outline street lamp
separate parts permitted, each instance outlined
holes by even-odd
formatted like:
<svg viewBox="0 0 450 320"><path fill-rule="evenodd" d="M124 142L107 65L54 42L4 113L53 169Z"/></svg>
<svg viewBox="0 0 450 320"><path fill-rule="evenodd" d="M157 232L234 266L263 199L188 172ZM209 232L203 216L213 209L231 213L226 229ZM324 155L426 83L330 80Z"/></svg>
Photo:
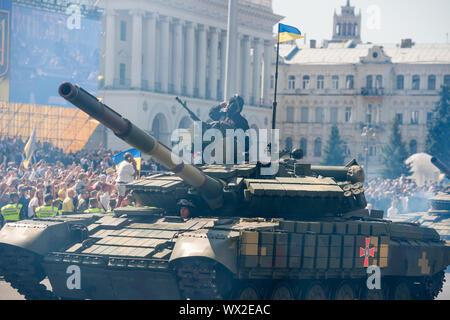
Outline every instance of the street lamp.
<svg viewBox="0 0 450 320"><path fill-rule="evenodd" d="M375 131L370 125L371 124L367 124L363 129L361 135L362 137L366 137L366 145L365 149L366 153L365 160L365 170L367 175L368 175L368 171L369 153L369 139L370 137L374 138L376 136L376 132Z"/></svg>

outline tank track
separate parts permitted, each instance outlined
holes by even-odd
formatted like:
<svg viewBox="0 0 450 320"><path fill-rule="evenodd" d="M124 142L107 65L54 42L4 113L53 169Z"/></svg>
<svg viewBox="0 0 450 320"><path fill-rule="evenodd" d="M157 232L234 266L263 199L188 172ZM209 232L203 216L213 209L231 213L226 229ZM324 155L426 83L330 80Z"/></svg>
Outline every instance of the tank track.
<svg viewBox="0 0 450 320"><path fill-rule="evenodd" d="M178 281L181 299L204 300L226 299L229 297L230 287L229 282L227 283L226 278L228 274L222 266L215 262L207 259L197 259L194 258L181 261L175 266L175 269Z"/></svg>
<svg viewBox="0 0 450 320"><path fill-rule="evenodd" d="M3 246L0 249L0 273L6 282L7 282L28 300L54 300L58 299L52 291L47 290L46 286L40 283L45 277L45 273L41 263L42 258L38 255L29 251L15 247Z"/></svg>
<svg viewBox="0 0 450 320"><path fill-rule="evenodd" d="M431 279L427 284L425 291L422 297L424 299L429 299L434 300L439 294L442 291L443 285L445 281L445 271L443 270L433 275Z"/></svg>
<svg viewBox="0 0 450 320"><path fill-rule="evenodd" d="M231 274L227 271L219 264L213 261L206 259L197 259L193 258L181 261L176 264L175 269L178 281L181 299L201 300L226 299L233 299L232 292L241 281L237 280L233 280ZM423 279L420 279L421 285L415 285L419 279L415 278L401 277L393 277L389 279L382 280L382 286L387 287L388 291L384 290L384 299L392 299L389 292L392 287L395 283L403 281L408 284L410 291L411 299L420 300L432 300L436 298L442 290L445 274L443 270L434 275L423 284ZM278 280L272 281L255 281L255 288L262 284L268 288L260 288L259 292L266 292L259 297L266 300L270 293L267 289L274 288ZM319 284L326 288L328 299L333 299L332 288L343 280L331 280L313 281ZM292 281L298 284L292 289L298 299L298 288L301 287L305 290L312 281L310 280ZM367 279L350 281L354 287L361 289ZM356 299L361 299L362 297L360 290L355 290ZM242 280L243 283L247 281Z"/></svg>

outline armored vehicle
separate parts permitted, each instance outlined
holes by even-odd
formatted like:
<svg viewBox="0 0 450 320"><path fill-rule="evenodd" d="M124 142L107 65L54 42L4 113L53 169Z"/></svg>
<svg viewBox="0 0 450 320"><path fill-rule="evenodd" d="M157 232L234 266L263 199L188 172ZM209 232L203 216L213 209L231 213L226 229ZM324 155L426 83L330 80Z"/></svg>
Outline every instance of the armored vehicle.
<svg viewBox="0 0 450 320"><path fill-rule="evenodd" d="M430 199L430 208L427 213L423 213L417 221L423 226L434 228L440 234L441 238L445 240L450 241L450 195L448 191L450 186L446 185L447 191L438 194ZM450 168L438 159L432 156L431 161L434 165L440 169L447 179L450 179Z"/></svg>
<svg viewBox="0 0 450 320"><path fill-rule="evenodd" d="M441 290L445 269L449 264L449 244L442 241L435 230L408 223L394 223L382 219L382 212L364 209L366 205L363 187L364 173L355 160L342 167L313 166L300 162L297 151L289 158L280 160L278 173L269 175L264 174L268 164L250 163L235 165L193 165L183 162L166 147L78 86L65 82L58 90L63 97L112 130L117 136L165 166L170 171L143 178L128 185L136 200L137 207L115 209L114 215L91 216L89 222L77 221L76 228L63 218L27 221L7 225L0 233L0 249L6 250L17 267L27 273L19 257L25 252L34 255L34 264L41 273L36 279L48 276L55 297L74 299L434 299ZM53 242L43 250L35 243L41 234L53 235ZM381 282L372 289L367 286L368 274L378 269ZM54 224L67 229L60 240L50 226ZM69 238L69 231L74 228L81 231Z"/></svg>

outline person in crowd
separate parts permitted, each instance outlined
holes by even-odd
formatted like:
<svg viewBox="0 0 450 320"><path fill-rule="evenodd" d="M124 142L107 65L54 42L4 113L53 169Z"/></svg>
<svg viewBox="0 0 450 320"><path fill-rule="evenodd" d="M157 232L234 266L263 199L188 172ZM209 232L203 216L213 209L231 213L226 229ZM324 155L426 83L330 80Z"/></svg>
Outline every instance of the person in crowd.
<svg viewBox="0 0 450 320"><path fill-rule="evenodd" d="M2 219L1 217L2 226L4 222L14 221L18 221L24 218L24 209L23 205L19 203L19 195L16 193L11 193L9 196L9 203L1 208L1 213Z"/></svg>
<svg viewBox="0 0 450 320"><path fill-rule="evenodd" d="M37 189L38 188L32 188L30 191L30 195L31 199L28 206L28 218L32 218L35 216L37 208L40 206L40 202L39 199L42 198L42 191Z"/></svg>
<svg viewBox="0 0 450 320"><path fill-rule="evenodd" d="M119 206L127 194L125 184L132 182L135 178L137 173L136 162L131 153L127 152L124 156L124 161L121 162L118 169L118 173L116 181L119 194L119 198L118 202Z"/></svg>
<svg viewBox="0 0 450 320"><path fill-rule="evenodd" d="M88 190L86 189L84 189L81 193L79 197L77 208L77 212L83 212L89 208L89 197L90 195Z"/></svg>
<svg viewBox="0 0 450 320"><path fill-rule="evenodd" d="M67 213L72 213L76 211L75 208L76 208L74 203L75 191L74 189L68 189L67 191L67 195L63 202L61 211Z"/></svg>
<svg viewBox="0 0 450 320"><path fill-rule="evenodd" d="M44 196L44 205L38 208L37 207L36 214L35 213L36 218L44 218L56 216L59 214L58 208L54 207L52 203L53 197L51 194L48 194Z"/></svg>
<svg viewBox="0 0 450 320"><path fill-rule="evenodd" d="M396 206L397 205L397 201L392 201L391 205L387 211L387 218L391 218L397 215L398 215L399 211Z"/></svg>
<svg viewBox="0 0 450 320"><path fill-rule="evenodd" d="M86 213L104 213L105 211L99 207L99 203L97 199L95 198L90 198L89 201L89 208L83 212Z"/></svg>

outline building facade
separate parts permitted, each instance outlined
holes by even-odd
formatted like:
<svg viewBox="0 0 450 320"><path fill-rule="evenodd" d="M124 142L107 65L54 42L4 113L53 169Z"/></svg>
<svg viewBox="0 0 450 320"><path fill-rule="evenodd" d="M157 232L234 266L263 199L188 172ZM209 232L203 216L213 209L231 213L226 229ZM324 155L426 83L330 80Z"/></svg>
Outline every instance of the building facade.
<svg viewBox="0 0 450 320"><path fill-rule="evenodd" d="M280 77L279 82L281 110L277 119L278 127L282 128L281 134L282 146L289 148L301 147L304 151L306 162L318 163L322 157L323 148L328 139L333 124L337 124L341 137L346 143L345 147L347 159L356 158L358 162L366 167L369 174L374 175L380 170L382 146L387 142L394 116L400 118L402 137L410 154L424 151L427 128L427 123L431 118L435 104L439 99L439 92L442 85L450 85L450 44L414 44L410 41L403 41L401 45L383 45L361 44L346 47L342 44L334 43L325 48L295 48L296 52L283 61L280 67Z"/></svg>
<svg viewBox="0 0 450 320"><path fill-rule="evenodd" d="M218 0L132 0L128 1L114 0L104 0L99 4L105 9L102 19L103 30L99 96L109 105L143 129L149 132L168 145L172 131L177 128L187 128L190 123L189 116L175 100L176 96L188 101L188 106L203 120L207 120L209 109L227 98L223 96L226 56L228 1ZM269 127L271 114L270 79L273 56L273 27L282 17L273 13L271 0L238 0L238 29L237 46L238 50L237 61L233 72L234 90L244 98L246 105L243 112L252 127L262 128ZM126 146L112 134L107 135L108 147L117 150Z"/></svg>

